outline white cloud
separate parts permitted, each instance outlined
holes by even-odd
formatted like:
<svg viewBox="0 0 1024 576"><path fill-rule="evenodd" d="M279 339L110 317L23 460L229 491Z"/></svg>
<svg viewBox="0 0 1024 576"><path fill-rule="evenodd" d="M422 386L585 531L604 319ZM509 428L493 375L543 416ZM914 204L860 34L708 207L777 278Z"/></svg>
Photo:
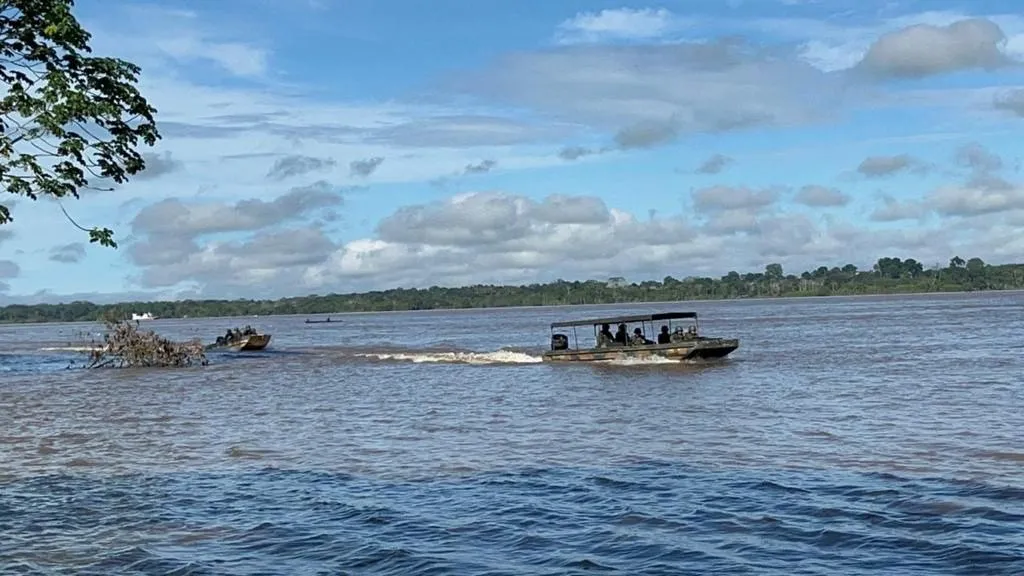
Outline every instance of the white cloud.
<svg viewBox="0 0 1024 576"><path fill-rule="evenodd" d="M176 198L166 199L143 208L132 221L132 229L135 234L164 238L169 237L190 238L212 233L257 230L289 221L321 209L340 206L343 200L340 192L322 180L314 184L295 188L271 201L256 199L243 200L231 205L210 202L187 204Z"/></svg>
<svg viewBox="0 0 1024 576"><path fill-rule="evenodd" d="M266 74L268 67L268 56L266 50L259 49L242 43L210 41L196 36L177 36L169 38L158 39L155 44L172 58L182 62L189 62L197 60L211 60L230 73L239 76L250 76L259 77Z"/></svg>
<svg viewBox="0 0 1024 576"><path fill-rule="evenodd" d="M722 132L757 126L784 126L820 120L833 114L842 96L842 86L803 62L778 57L736 39L719 41L646 45L588 45L506 55L483 72L464 75L457 87L465 92L569 122L585 125L595 130L616 134L616 145L622 148L638 148L671 141L676 135L695 132Z"/></svg>
<svg viewBox="0 0 1024 576"><path fill-rule="evenodd" d="M69 244L58 246L51 249L49 259L53 261L69 264L77 263L86 257L86 253L85 246L81 243L69 243Z"/></svg>
<svg viewBox="0 0 1024 576"><path fill-rule="evenodd" d="M912 170L921 173L927 171L927 165L921 161L907 154L899 154L891 156L870 156L864 159L855 170L861 175L868 178L881 178Z"/></svg>
<svg viewBox="0 0 1024 576"><path fill-rule="evenodd" d="M651 278L696 274L720 275L731 269L747 270L773 260L799 270L824 264L867 263L883 254L908 254L923 260L948 258L949 250L977 245L954 220L939 219L936 226L893 230L845 223L832 217L817 220L802 214L783 213L765 191L709 189L694 192L694 203L707 211L706 216L679 215L646 219L607 206L597 197L556 195L537 200L521 195L495 191L458 194L437 202L403 207L380 222L375 235L336 244L314 227L285 229L272 238L261 230L245 241L213 242L150 262L143 277L147 285L167 287L194 285L204 295L226 297L252 293L257 278L267 295L374 289L390 287L545 281L555 278L599 278L617 275ZM932 209L948 215L953 206L941 191L914 205L916 213L879 219L885 221L922 216ZM977 196L966 196L966 202L977 201Z"/></svg>
<svg viewBox="0 0 1024 576"><path fill-rule="evenodd" d="M454 196L440 203L406 207L380 223L379 237L356 240L341 247L323 265L310 268L304 278L312 285L328 288L360 281L425 285L436 282L450 285L454 281L528 281L554 272L567 275L592 274L604 275L652 268L671 260L701 260L710 257L719 240L699 234L696 225L678 217L644 222L629 213L606 208L598 198L553 196L539 202L507 193L487 192Z"/></svg>
<svg viewBox="0 0 1024 576"><path fill-rule="evenodd" d="M918 220L923 218L928 214L928 209L926 205L919 201L902 201L895 198L888 194L881 194L882 204L874 209L870 216L873 221L880 222L891 222L907 220Z"/></svg>
<svg viewBox="0 0 1024 576"><path fill-rule="evenodd" d="M709 157L698 166L695 172L699 174L716 174L720 173L733 163L734 159L725 155L716 153Z"/></svg>
<svg viewBox="0 0 1024 576"><path fill-rule="evenodd" d="M1008 91L1001 92L993 98L993 105L996 109L1017 117L1024 118L1024 89L1016 89Z"/></svg>
<svg viewBox="0 0 1024 576"><path fill-rule="evenodd" d="M621 8L619 9L605 9L598 12L581 13L559 25L558 40L564 43L590 42L613 39L649 39L661 37L680 24L674 15L664 8L656 9L649 8L643 9Z"/></svg>
<svg viewBox="0 0 1024 576"><path fill-rule="evenodd" d="M181 253L174 260L143 267L139 282L142 288L163 288L174 287L186 282L199 286L201 294L275 296L294 292L297 287L295 279L301 276L306 267L322 262L335 248L335 244L320 230L313 228L292 228L278 231L262 231L243 241L210 241L197 250Z"/></svg>
<svg viewBox="0 0 1024 576"><path fill-rule="evenodd" d="M457 115L439 115L429 118L381 126L366 135L365 142L412 148L463 148L487 146L510 146L559 140L578 132L579 127L564 123L550 122L543 123L518 121L495 116L463 114Z"/></svg>
<svg viewBox="0 0 1024 576"><path fill-rule="evenodd" d="M883 34L869 47L858 67L878 76L901 78L916 78L969 69L992 69L1008 65L1010 61L1001 48L1005 44L1006 36L997 24L983 18L972 18L957 21L945 26L918 24Z"/></svg>
<svg viewBox="0 0 1024 576"><path fill-rule="evenodd" d="M335 245L317 226L284 228L275 232L246 220L245 226L255 230L247 240L201 242L204 234L225 230L210 219L211 214L231 211L229 206L188 207L161 234L160 241L134 245L132 253L142 269L141 286L149 288L196 286L201 294L228 297L261 289L264 296L399 284L451 283L455 281L525 281L558 271L569 275L606 274L653 270L671 261L712 262L724 240L700 231L699 225L680 216L643 221L631 214L606 207L597 197L553 195L539 201L501 191L458 194L441 202L403 207L379 223L376 236ZM174 237L172 228L183 232Z"/></svg>
<svg viewBox="0 0 1024 576"><path fill-rule="evenodd" d="M839 207L847 205L851 200L850 196L835 188L816 185L805 185L799 189L794 199L800 204L810 207L822 208Z"/></svg>
<svg viewBox="0 0 1024 576"><path fill-rule="evenodd" d="M142 66L146 70L170 71L180 66L193 66L199 62L210 62L231 75L258 79L268 75L270 50L239 34L237 39L225 39L233 31L231 26L219 26L201 17L194 11L172 9L153 5L111 3L102 20L97 21L87 20L83 22L94 34L93 47L96 53L108 52L120 55L131 54L130 60Z"/></svg>
<svg viewBox="0 0 1024 576"><path fill-rule="evenodd" d="M922 204L939 215L963 219L996 218L1005 216L1009 218L1024 212L1024 184L1007 180L1002 174L1007 167L1003 158L977 143L973 142L964 145L957 149L954 155L955 163L968 171L962 183L943 185L934 190L924 198ZM982 228L987 224L999 224L985 220L979 224Z"/></svg>
<svg viewBox="0 0 1024 576"><path fill-rule="evenodd" d="M880 64L876 71L914 75L995 64L1002 58L1024 59L1024 17L1013 14L992 14L979 19L963 13L947 11L930 11L891 18L874 25L858 26L834 24L822 21L769 19L759 21L761 29L803 42L800 56L818 68L830 72L853 68L866 58L869 66Z"/></svg>
<svg viewBox="0 0 1024 576"><path fill-rule="evenodd" d="M1024 215L1024 194L943 187L916 201L886 200L891 216L878 218L882 223L917 217L919 227L889 229L848 222L834 216L817 218L782 211L775 191L713 187L692 192L696 213L644 218L608 206L593 196L553 195L537 200L521 195L497 191L460 193L440 201L402 207L380 222L375 234L342 242L331 239L317 223L302 225L281 220L251 220L264 209L242 210L245 221L225 224L210 215L236 213L239 208L226 205L187 205L149 240L129 248L141 271L136 280L143 289L205 297L267 297L415 286L534 282L562 278L583 279L623 275L635 279L696 275L720 276L731 269L750 270L776 260L792 271L851 262L865 266L882 255L909 255L923 261L945 261L953 251L1011 258L1016 255L1006 246L1021 246L1019 229L1009 225ZM248 231L246 237L224 240L215 236L227 228ZM983 219L970 227L959 223L963 218ZM930 212L937 215L929 227L924 219Z"/></svg>
<svg viewBox="0 0 1024 576"><path fill-rule="evenodd" d="M15 262L8 260L0 260L0 279L11 279L16 277L20 274L21 270L20 266Z"/></svg>
<svg viewBox="0 0 1024 576"><path fill-rule="evenodd" d="M645 221L632 214L612 209L590 212L599 200L587 197L562 197L560 204L587 203L589 216L576 223L551 223L540 208L551 199L539 202L513 194L490 192L464 195L434 204L407 207L381 223L379 237L354 240L338 248L323 265L309 267L303 276L307 289L339 291L396 285L419 286L485 282L531 282L560 276L570 278L599 278L614 275L645 277L698 274L721 275L730 269L746 270L776 259L793 268L852 262L864 264L884 253L919 254L925 258L943 257L953 238L940 229L878 230L830 221L817 222L804 215L778 213L755 193L741 192L721 203L706 224L682 215ZM733 226L722 225L720 218L743 218Z"/></svg>
<svg viewBox="0 0 1024 576"><path fill-rule="evenodd" d="M931 206L942 215L951 216L975 216L991 214L1002 214L1018 210L1024 210L1024 187L1018 186L1013 186L1009 188L994 188L963 186L942 186L932 193L928 199Z"/></svg>

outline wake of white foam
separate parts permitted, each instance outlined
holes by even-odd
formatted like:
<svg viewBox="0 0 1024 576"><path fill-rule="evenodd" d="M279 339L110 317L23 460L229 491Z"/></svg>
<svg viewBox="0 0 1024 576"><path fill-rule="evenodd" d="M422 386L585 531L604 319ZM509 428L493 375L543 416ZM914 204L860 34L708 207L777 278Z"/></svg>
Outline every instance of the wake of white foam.
<svg viewBox="0 0 1024 576"><path fill-rule="evenodd" d="M355 355L366 358L374 358L379 360L402 361L417 363L453 363L482 365L489 364L530 364L542 362L542 358L523 353L502 350L493 352L438 352L430 353L426 352L420 353L364 353Z"/></svg>
<svg viewBox="0 0 1024 576"><path fill-rule="evenodd" d="M595 361L604 364L608 364L620 366L635 366L648 365L671 364L680 364L680 361L659 356L650 356L646 357L626 357L617 359L601 360Z"/></svg>
<svg viewBox="0 0 1024 576"><path fill-rule="evenodd" d="M100 351L105 348L101 346L92 347L86 346L63 346L61 347L44 347L39 349L40 351L55 352L87 352Z"/></svg>

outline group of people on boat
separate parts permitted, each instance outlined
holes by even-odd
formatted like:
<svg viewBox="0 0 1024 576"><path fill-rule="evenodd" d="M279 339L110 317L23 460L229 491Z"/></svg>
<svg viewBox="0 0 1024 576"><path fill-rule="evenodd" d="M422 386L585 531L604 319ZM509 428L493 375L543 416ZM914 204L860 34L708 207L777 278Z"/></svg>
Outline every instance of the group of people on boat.
<svg viewBox="0 0 1024 576"><path fill-rule="evenodd" d="M258 332L248 324L242 329L237 328L227 330L224 336L219 336L216 340L217 345L226 345L238 342L247 337L258 334Z"/></svg>
<svg viewBox="0 0 1024 576"><path fill-rule="evenodd" d="M610 325L605 323L598 334L597 339L597 347L602 348L616 346L635 346L652 345L656 343L644 337L643 331L640 327L634 328L632 336L628 335L626 323L620 323L617 327L617 332L613 335L610 330ZM657 344L667 344L696 338L696 327L691 325L686 331L682 326L678 326L671 334L667 325L662 325L661 330L657 337Z"/></svg>

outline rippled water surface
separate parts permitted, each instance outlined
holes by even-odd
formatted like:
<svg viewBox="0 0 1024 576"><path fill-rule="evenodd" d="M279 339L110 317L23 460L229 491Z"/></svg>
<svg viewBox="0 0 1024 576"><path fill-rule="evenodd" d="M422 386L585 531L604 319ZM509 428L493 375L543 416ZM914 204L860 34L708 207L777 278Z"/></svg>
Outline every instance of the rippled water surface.
<svg viewBox="0 0 1024 576"><path fill-rule="evenodd" d="M180 370L66 370L75 354L61 349L101 330L97 324L0 325L0 573L25 574L825 574L1024 574L1024 293L989 294L687 303L681 308L701 311L704 333L741 338L741 347L725 361L696 365L553 365L539 362L553 320L666 309L656 305L339 315L340 323L305 325L303 317L161 320L146 323L165 336L210 340L236 324L250 323L274 336L266 352L211 354L209 367Z"/></svg>

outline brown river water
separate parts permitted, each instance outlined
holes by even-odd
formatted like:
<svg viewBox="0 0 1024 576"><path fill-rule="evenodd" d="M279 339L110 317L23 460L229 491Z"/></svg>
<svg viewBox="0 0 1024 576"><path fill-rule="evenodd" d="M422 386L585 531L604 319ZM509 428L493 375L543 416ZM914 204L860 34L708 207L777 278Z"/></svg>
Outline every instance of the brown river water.
<svg viewBox="0 0 1024 576"><path fill-rule="evenodd" d="M168 337L212 340L232 326L250 324L274 336L268 350L256 353L212 353L208 367L174 370L67 370L74 353L58 350L101 328L94 324L0 325L0 574L592 574L1024 574L1024 292L962 294L336 315L338 323L305 325L302 317L155 320L144 324ZM704 334L740 338L740 348L725 361L694 364L541 364L552 321L669 309L697 310Z"/></svg>

